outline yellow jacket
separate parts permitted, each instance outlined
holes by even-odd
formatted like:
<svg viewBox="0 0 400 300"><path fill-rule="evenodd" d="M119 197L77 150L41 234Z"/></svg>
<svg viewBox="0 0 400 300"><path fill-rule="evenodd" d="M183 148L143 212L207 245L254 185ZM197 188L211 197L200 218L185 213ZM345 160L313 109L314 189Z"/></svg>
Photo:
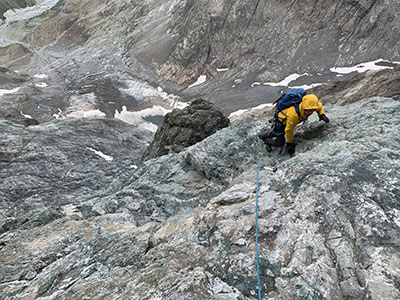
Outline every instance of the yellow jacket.
<svg viewBox="0 0 400 300"><path fill-rule="evenodd" d="M287 143L292 143L293 141L294 129L298 123L303 122L306 118L303 111L306 109L313 109L317 112L319 116L325 113L322 104L314 94L303 96L302 101L299 105L300 117L297 114L294 106L284 109L278 115L279 120L285 125L285 135Z"/></svg>

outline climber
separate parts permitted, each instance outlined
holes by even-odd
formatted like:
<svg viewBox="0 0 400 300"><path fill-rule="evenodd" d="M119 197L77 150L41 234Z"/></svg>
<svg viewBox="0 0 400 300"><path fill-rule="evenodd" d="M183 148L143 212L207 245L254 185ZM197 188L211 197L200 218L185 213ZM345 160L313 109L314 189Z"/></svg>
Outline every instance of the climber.
<svg viewBox="0 0 400 300"><path fill-rule="evenodd" d="M274 118L269 122L273 122L272 128L273 128L271 132L267 131L259 134L259 138L265 143L267 151L271 153L272 146L279 147L283 147L286 139L286 145L285 154L286 152L293 157L295 150L295 144L293 141L294 130L297 124L306 120L315 111L318 113L320 121L323 121L329 124L329 120L325 113L322 104L314 94L306 95L304 89L302 94L299 97L299 103L290 106L280 111L276 111Z"/></svg>

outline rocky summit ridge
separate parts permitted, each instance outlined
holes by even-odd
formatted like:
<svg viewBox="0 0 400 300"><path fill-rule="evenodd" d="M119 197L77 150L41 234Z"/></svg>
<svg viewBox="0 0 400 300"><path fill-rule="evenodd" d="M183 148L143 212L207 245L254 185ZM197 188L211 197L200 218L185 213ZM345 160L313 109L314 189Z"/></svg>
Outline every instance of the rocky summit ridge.
<svg viewBox="0 0 400 300"><path fill-rule="evenodd" d="M331 123L319 122L316 116L297 128L295 138L298 145L295 157L266 152L256 134L266 126L267 120L233 124L178 153L173 153L145 161L139 169L134 169L135 143L147 143L135 127L125 128L122 122L95 118L84 121L60 120L28 127L0 120L1 185L0 218L0 299L257 299L257 279L255 253L255 222L256 174L259 169L259 221L260 273L263 299L399 299L400 295L400 243L399 136L400 102L389 98L375 97L343 106L325 106ZM59 188L51 194L49 186ZM116 143L124 143L125 147L115 147ZM103 133L93 138L97 129ZM47 175L50 170L58 171L51 176ZM36 186L34 192L29 193L30 186ZM115 141L108 147L111 135Z"/></svg>

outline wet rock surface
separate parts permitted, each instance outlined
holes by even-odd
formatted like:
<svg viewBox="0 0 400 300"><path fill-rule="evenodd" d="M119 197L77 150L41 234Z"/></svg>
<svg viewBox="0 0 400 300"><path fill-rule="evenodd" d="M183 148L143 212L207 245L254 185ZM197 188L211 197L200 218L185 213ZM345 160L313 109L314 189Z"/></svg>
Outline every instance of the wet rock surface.
<svg viewBox="0 0 400 300"><path fill-rule="evenodd" d="M2 184L0 252L0 294L3 299L25 298L34 299L112 299L257 299L257 285L255 250L255 226L256 172L260 166L277 167L277 171L259 170L259 208L260 273L263 298L269 299L396 299L400 297L398 266L399 262L400 212L398 134L399 130L400 102L391 99L375 97L341 107L325 106L331 121L328 125L311 116L308 122L296 128L297 154L293 157L281 156L276 152L266 153L256 135L268 120L235 124L220 130L202 141L182 151L146 161L138 170L125 172L119 157L137 161L140 150L135 150L134 131L107 120L93 120L96 130L89 124L58 127L56 122L26 128L1 121L1 168ZM77 141L70 136L76 130L87 132L89 125L92 145L85 144L88 138ZM95 134L100 131L109 134L110 143L101 144ZM64 168L70 170L54 180L46 173ZM114 157L113 161L107 161L86 146ZM126 137L133 141L124 147L119 147Z"/></svg>
<svg viewBox="0 0 400 300"><path fill-rule="evenodd" d="M145 160L151 159L157 157L171 153L177 153L190 146L199 142L223 128L229 126L230 121L217 106L203 99L198 99L191 102L189 106L183 109L176 109L166 115L162 125L156 133L154 139L148 148L143 158Z"/></svg>

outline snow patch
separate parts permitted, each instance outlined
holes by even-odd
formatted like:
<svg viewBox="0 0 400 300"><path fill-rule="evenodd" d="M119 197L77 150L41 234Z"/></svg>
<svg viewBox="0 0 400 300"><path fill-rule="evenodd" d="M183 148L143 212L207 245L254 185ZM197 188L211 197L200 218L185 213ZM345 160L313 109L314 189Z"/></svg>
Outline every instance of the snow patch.
<svg viewBox="0 0 400 300"><path fill-rule="evenodd" d="M48 75L44 74L36 74L35 73L34 78L45 79L49 78L48 77Z"/></svg>
<svg viewBox="0 0 400 300"><path fill-rule="evenodd" d="M35 86L43 88L48 86L48 84L44 83L35 83Z"/></svg>
<svg viewBox="0 0 400 300"><path fill-rule="evenodd" d="M294 86L289 86L294 89L297 88L301 88L306 89L304 90L310 89L317 86L324 84L322 83L316 83L308 85Z"/></svg>
<svg viewBox="0 0 400 300"><path fill-rule="evenodd" d="M20 114L26 118L31 119L33 119L32 116L25 114L21 111L20 110Z"/></svg>
<svg viewBox="0 0 400 300"><path fill-rule="evenodd" d="M58 111L58 113L51 115L54 117L58 120L63 119L65 119L65 116L60 108L58 108L59 113Z"/></svg>
<svg viewBox="0 0 400 300"><path fill-rule="evenodd" d="M201 84L205 82L206 80L206 75L200 75L196 82L188 86L188 88L190 88Z"/></svg>
<svg viewBox="0 0 400 300"><path fill-rule="evenodd" d="M391 69L394 67L388 66L384 66L376 65L377 63L382 62L390 63L395 64L400 64L400 62L391 62L380 58L374 61L367 62L363 63L361 63L352 67L336 67L330 68L330 71L335 73L344 74L348 74L354 72L362 73L369 70L378 70L387 69Z"/></svg>
<svg viewBox="0 0 400 300"><path fill-rule="evenodd" d="M261 85L261 83L259 82L255 82L251 84L251 87L253 87Z"/></svg>
<svg viewBox="0 0 400 300"><path fill-rule="evenodd" d="M279 82L275 83L271 82L266 82L262 84L264 85L275 86L288 86L290 82L294 81L303 76L309 75L308 73L300 74L295 73L288 76L286 78Z"/></svg>
<svg viewBox="0 0 400 300"><path fill-rule="evenodd" d="M145 120L144 117L161 115L162 116L171 111L164 108L160 106L154 106L151 108L147 108L140 111L128 111L126 107L127 106L123 106L121 112L115 111L114 117L123 121L127 123L141 127L156 133L158 126L154 124Z"/></svg>
<svg viewBox="0 0 400 300"><path fill-rule="evenodd" d="M96 97L94 93L87 93L89 94L77 95L72 95L69 100L71 105L67 110L66 117L84 118L97 117L104 117L107 115L96 108Z"/></svg>
<svg viewBox="0 0 400 300"><path fill-rule="evenodd" d="M93 109L95 110L85 110L75 111L71 112L66 115L67 117L80 118L85 118L100 117L104 117L107 115L98 109Z"/></svg>
<svg viewBox="0 0 400 300"><path fill-rule="evenodd" d="M12 94L18 92L20 88L19 87L9 90L4 89L0 89L0 96L2 96L6 94Z"/></svg>
<svg viewBox="0 0 400 300"><path fill-rule="evenodd" d="M105 154L102 152L89 147L86 148L93 152L97 155L101 157L107 161L112 161L113 159L113 157Z"/></svg>

